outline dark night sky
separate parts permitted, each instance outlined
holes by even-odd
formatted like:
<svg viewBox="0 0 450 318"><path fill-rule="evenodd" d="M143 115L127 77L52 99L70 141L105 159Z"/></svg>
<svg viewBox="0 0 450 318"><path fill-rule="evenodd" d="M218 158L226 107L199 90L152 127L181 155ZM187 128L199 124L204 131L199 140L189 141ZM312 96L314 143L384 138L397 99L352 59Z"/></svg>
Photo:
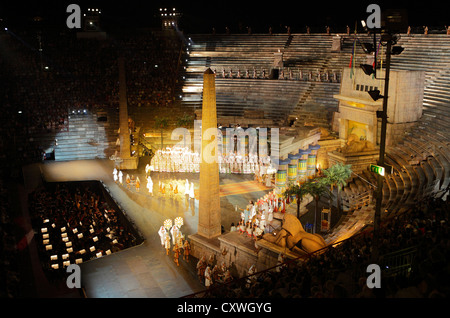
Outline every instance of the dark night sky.
<svg viewBox="0 0 450 318"><path fill-rule="evenodd" d="M419 26L424 25L442 27L450 23L450 16L447 9L444 5L447 1L430 0L421 2L400 0L394 1L361 0L311 1L243 1L231 0L225 1L213 0L209 2L204 0L198 1L156 1L148 0L144 1L130 0L125 1L77 0L63 0L15 1L1 0L0 5L0 15L10 26L17 25L22 25L36 15L42 16L46 22L64 26L67 17L66 8L69 3L77 3L84 11L89 7L98 7L102 9L103 26L107 27L126 28L132 26L156 26L160 24L158 14L159 7L175 7L184 14L180 22L180 28L188 33L203 32L209 32L214 26L218 32L223 32L228 25L233 32L245 31L246 26L251 26L254 33L267 31L269 26L273 27L275 31L282 31L285 25L290 25L292 32L304 32L306 24L316 28L318 32L324 32L327 24L333 28L343 28L347 24L353 27L355 23L368 15L365 11L368 4L373 3L379 4L382 9L389 8L402 8L408 10L408 23L413 26Z"/></svg>

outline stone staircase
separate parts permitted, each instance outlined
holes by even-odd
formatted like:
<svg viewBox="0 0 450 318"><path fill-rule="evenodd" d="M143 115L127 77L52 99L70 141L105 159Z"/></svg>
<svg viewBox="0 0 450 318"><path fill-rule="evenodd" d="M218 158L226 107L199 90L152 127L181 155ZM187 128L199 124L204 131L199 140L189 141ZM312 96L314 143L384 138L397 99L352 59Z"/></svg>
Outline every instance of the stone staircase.
<svg viewBox="0 0 450 318"><path fill-rule="evenodd" d="M186 77L183 88L183 97L182 102L184 107L201 108L202 73L208 66L216 72L216 83L218 115L229 114L233 116L241 116L244 110L258 108L263 110L269 117L281 122L288 116L299 118L298 126L312 123L317 126L324 127L329 127L332 115L338 104L332 95L339 92L340 71L350 60L352 38L344 42L342 53L331 53L332 36L321 34L310 35L296 34L288 36L284 34L272 35L240 35L193 35L188 60L186 64ZM267 80L274 61L274 53L283 52L284 56L284 80ZM262 69L266 70L266 79L262 80L261 73ZM309 72L315 73L311 82L308 77ZM250 78L246 78L244 70L249 70ZM257 71L257 78L253 78L253 70ZM317 76L319 70L321 77Z"/></svg>
<svg viewBox="0 0 450 318"><path fill-rule="evenodd" d="M372 203L370 205L362 207L354 211L343 216L338 225L334 228L332 232L324 235L324 239L328 245L334 243L344 240L356 234L369 225L373 223L375 207Z"/></svg>
<svg viewBox="0 0 450 318"><path fill-rule="evenodd" d="M35 143L43 146L45 151L50 151L54 150L55 160L62 161L103 158L107 158L114 153L117 136L118 119L113 112L101 112L101 117L106 117L108 121L98 121L99 114L88 112L85 114L73 114L69 115L68 124L68 131L40 134L34 136Z"/></svg>

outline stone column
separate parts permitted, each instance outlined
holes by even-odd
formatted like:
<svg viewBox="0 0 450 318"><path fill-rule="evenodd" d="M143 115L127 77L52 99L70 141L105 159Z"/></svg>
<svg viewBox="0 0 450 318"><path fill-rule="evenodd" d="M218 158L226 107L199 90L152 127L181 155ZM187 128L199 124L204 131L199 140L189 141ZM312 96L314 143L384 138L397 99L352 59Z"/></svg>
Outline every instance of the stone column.
<svg viewBox="0 0 450 318"><path fill-rule="evenodd" d="M298 179L298 160L300 157L300 155L296 154L288 154L288 158L291 160L289 164L288 165L288 180L291 182L296 182Z"/></svg>
<svg viewBox="0 0 450 318"><path fill-rule="evenodd" d="M308 156L307 165L307 175L309 179L313 179L315 176L316 172L316 168L317 152L319 148L320 150L320 145L309 145L309 150L310 148L311 152Z"/></svg>
<svg viewBox="0 0 450 318"><path fill-rule="evenodd" d="M305 150L301 149L300 148L299 153L301 156L298 162L298 170L299 182L302 183L306 182L307 178L307 166L308 154L312 151L308 149Z"/></svg>
<svg viewBox="0 0 450 318"><path fill-rule="evenodd" d="M284 159L280 159L278 169L276 175L276 185L277 191L280 195L285 189L287 184L287 176L288 166L291 161L288 157Z"/></svg>
<svg viewBox="0 0 450 318"><path fill-rule="evenodd" d="M200 168L199 208L198 234L206 238L212 238L221 234L221 221L219 189L219 175L218 158L217 135L217 118L216 103L215 80L215 75L212 70L208 68L204 73L203 80L202 126L202 142Z"/></svg>

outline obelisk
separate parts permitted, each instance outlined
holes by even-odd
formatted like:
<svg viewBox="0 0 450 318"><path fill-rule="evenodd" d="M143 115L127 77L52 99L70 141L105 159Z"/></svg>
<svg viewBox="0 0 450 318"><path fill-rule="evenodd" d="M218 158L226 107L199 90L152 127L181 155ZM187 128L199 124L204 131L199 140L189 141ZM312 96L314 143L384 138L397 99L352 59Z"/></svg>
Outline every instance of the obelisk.
<svg viewBox="0 0 450 318"><path fill-rule="evenodd" d="M125 160L130 158L131 154L130 147L130 137L128 125L128 119L127 96L126 80L124 59L120 56L118 60L119 78L119 125L120 131L119 135L120 145L120 157Z"/></svg>
<svg viewBox="0 0 450 318"><path fill-rule="evenodd" d="M217 146L217 118L216 103L215 80L215 75L209 68L204 72L203 79L202 126L202 142L200 168L199 208L198 234L209 239L217 236L221 234L221 220L219 190L219 174Z"/></svg>

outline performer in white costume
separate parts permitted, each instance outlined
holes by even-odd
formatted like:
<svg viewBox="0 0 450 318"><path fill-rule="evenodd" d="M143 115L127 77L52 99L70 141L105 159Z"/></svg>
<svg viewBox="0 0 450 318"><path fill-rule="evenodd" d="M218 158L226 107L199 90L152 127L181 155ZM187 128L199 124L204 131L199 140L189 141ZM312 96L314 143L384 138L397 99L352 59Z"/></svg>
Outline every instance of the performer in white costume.
<svg viewBox="0 0 450 318"><path fill-rule="evenodd" d="M185 195L189 195L190 191L190 188L188 179L186 179L185 182Z"/></svg>
<svg viewBox="0 0 450 318"><path fill-rule="evenodd" d="M175 245L175 244L178 240L178 238L181 234L180 230L179 229L175 224L174 227L173 225L170 231L172 238L172 244Z"/></svg>
<svg viewBox="0 0 450 318"><path fill-rule="evenodd" d="M117 176L118 173L116 167L115 167L113 171L113 177L115 182L117 182L118 178L118 174Z"/></svg>
<svg viewBox="0 0 450 318"><path fill-rule="evenodd" d="M189 195L191 199L194 199L195 198L194 193L194 185L192 181L191 184Z"/></svg>
<svg viewBox="0 0 450 318"><path fill-rule="evenodd" d="M150 194L153 196L153 182L150 175L147 178L147 188Z"/></svg>
<svg viewBox="0 0 450 318"><path fill-rule="evenodd" d="M250 215L250 219L254 219L253 218L256 214L256 208L255 203L254 205L252 201L251 206Z"/></svg>
<svg viewBox="0 0 450 318"><path fill-rule="evenodd" d="M122 171L119 171L118 176L119 183L122 185L123 183L123 175Z"/></svg>
<svg viewBox="0 0 450 318"><path fill-rule="evenodd" d="M213 282L212 283L212 278L210 266L207 266L205 272L205 287L207 288L211 287L210 286Z"/></svg>
<svg viewBox="0 0 450 318"><path fill-rule="evenodd" d="M161 226L158 232L159 235L161 240L161 245L164 247L165 246L166 234L167 233L165 227L163 226Z"/></svg>

